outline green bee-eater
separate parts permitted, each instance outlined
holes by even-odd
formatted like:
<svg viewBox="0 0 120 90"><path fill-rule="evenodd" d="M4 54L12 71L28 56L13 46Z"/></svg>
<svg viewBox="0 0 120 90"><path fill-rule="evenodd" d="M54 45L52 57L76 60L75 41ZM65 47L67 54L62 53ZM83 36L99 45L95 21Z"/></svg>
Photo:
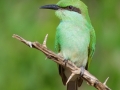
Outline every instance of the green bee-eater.
<svg viewBox="0 0 120 90"><path fill-rule="evenodd" d="M59 55L63 56L65 60L69 60L74 63L77 67L83 67L87 70L89 66L91 60L94 53L95 49L96 38L94 28L92 27L90 19L88 13L87 7L82 1L78 0L60 0L56 5L52 4L53 5L46 5L41 7L41 8L46 9L51 9L56 10L56 14L59 19L60 19L60 23L57 28L55 40L55 48L59 54ZM67 85L67 90L78 90L78 87L82 85L83 79L79 76L81 75L75 75L69 82ZM59 73L62 79L63 84L65 85L67 80L71 74L71 72L65 67L63 67L59 65Z"/></svg>

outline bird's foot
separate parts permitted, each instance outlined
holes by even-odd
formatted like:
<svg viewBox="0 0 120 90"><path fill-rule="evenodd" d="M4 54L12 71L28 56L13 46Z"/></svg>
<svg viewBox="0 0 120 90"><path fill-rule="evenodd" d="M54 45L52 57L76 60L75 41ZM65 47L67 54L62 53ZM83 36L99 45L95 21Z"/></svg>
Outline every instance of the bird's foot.
<svg viewBox="0 0 120 90"><path fill-rule="evenodd" d="M65 68L67 64L69 59L64 59L63 61L65 64ZM62 54L60 53L56 54L60 57L64 58Z"/></svg>
<svg viewBox="0 0 120 90"><path fill-rule="evenodd" d="M64 61L65 63L65 68L68 62L68 59L64 59L63 63Z"/></svg>
<svg viewBox="0 0 120 90"><path fill-rule="evenodd" d="M80 73L80 77L83 76L85 69L82 65L80 68L81 69Z"/></svg>
<svg viewBox="0 0 120 90"><path fill-rule="evenodd" d="M65 68L68 62L68 59L64 59L63 61L65 64ZM63 55L60 53L57 54L58 56L63 58Z"/></svg>

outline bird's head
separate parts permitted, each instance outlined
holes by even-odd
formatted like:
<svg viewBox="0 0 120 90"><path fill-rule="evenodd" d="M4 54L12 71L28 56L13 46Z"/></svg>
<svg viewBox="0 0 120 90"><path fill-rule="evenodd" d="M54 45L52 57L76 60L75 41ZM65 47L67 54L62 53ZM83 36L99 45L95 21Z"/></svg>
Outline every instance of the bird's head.
<svg viewBox="0 0 120 90"><path fill-rule="evenodd" d="M87 7L82 1L78 0L61 0L56 4L46 5L39 7L42 9L49 9L56 10L56 14L60 19L64 20L69 19L73 19L78 17L82 15L83 17L89 21L89 19Z"/></svg>

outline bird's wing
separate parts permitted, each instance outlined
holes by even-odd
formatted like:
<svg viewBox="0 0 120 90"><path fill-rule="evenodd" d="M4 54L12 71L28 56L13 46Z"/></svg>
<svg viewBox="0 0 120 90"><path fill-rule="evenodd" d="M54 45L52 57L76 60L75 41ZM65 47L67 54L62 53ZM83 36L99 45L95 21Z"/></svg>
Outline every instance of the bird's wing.
<svg viewBox="0 0 120 90"><path fill-rule="evenodd" d="M55 42L55 50L58 54L60 52L61 48L59 42L59 38L58 33L56 33Z"/></svg>
<svg viewBox="0 0 120 90"><path fill-rule="evenodd" d="M90 42L88 50L88 61L86 67L86 69L88 69L93 56L95 50L96 38L95 32L93 28L90 30Z"/></svg>
<svg viewBox="0 0 120 90"><path fill-rule="evenodd" d="M60 65L58 65L59 75L61 76L63 84L66 85L67 79L64 73L64 68ZM59 38L58 33L56 33L55 44L55 49L57 52L57 54L58 52L60 56L60 54L61 48L59 42Z"/></svg>

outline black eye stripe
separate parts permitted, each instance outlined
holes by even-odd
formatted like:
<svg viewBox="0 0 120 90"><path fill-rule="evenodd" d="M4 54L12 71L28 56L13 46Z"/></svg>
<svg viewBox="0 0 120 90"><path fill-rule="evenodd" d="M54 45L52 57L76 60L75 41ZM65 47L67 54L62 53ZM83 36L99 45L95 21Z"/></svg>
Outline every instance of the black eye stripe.
<svg viewBox="0 0 120 90"><path fill-rule="evenodd" d="M74 8L73 6L68 6L67 8L71 10L75 9Z"/></svg>
<svg viewBox="0 0 120 90"><path fill-rule="evenodd" d="M80 9L73 6L68 6L66 7L60 7L63 9L70 10L68 11L73 11L77 12L81 14L81 13Z"/></svg>

